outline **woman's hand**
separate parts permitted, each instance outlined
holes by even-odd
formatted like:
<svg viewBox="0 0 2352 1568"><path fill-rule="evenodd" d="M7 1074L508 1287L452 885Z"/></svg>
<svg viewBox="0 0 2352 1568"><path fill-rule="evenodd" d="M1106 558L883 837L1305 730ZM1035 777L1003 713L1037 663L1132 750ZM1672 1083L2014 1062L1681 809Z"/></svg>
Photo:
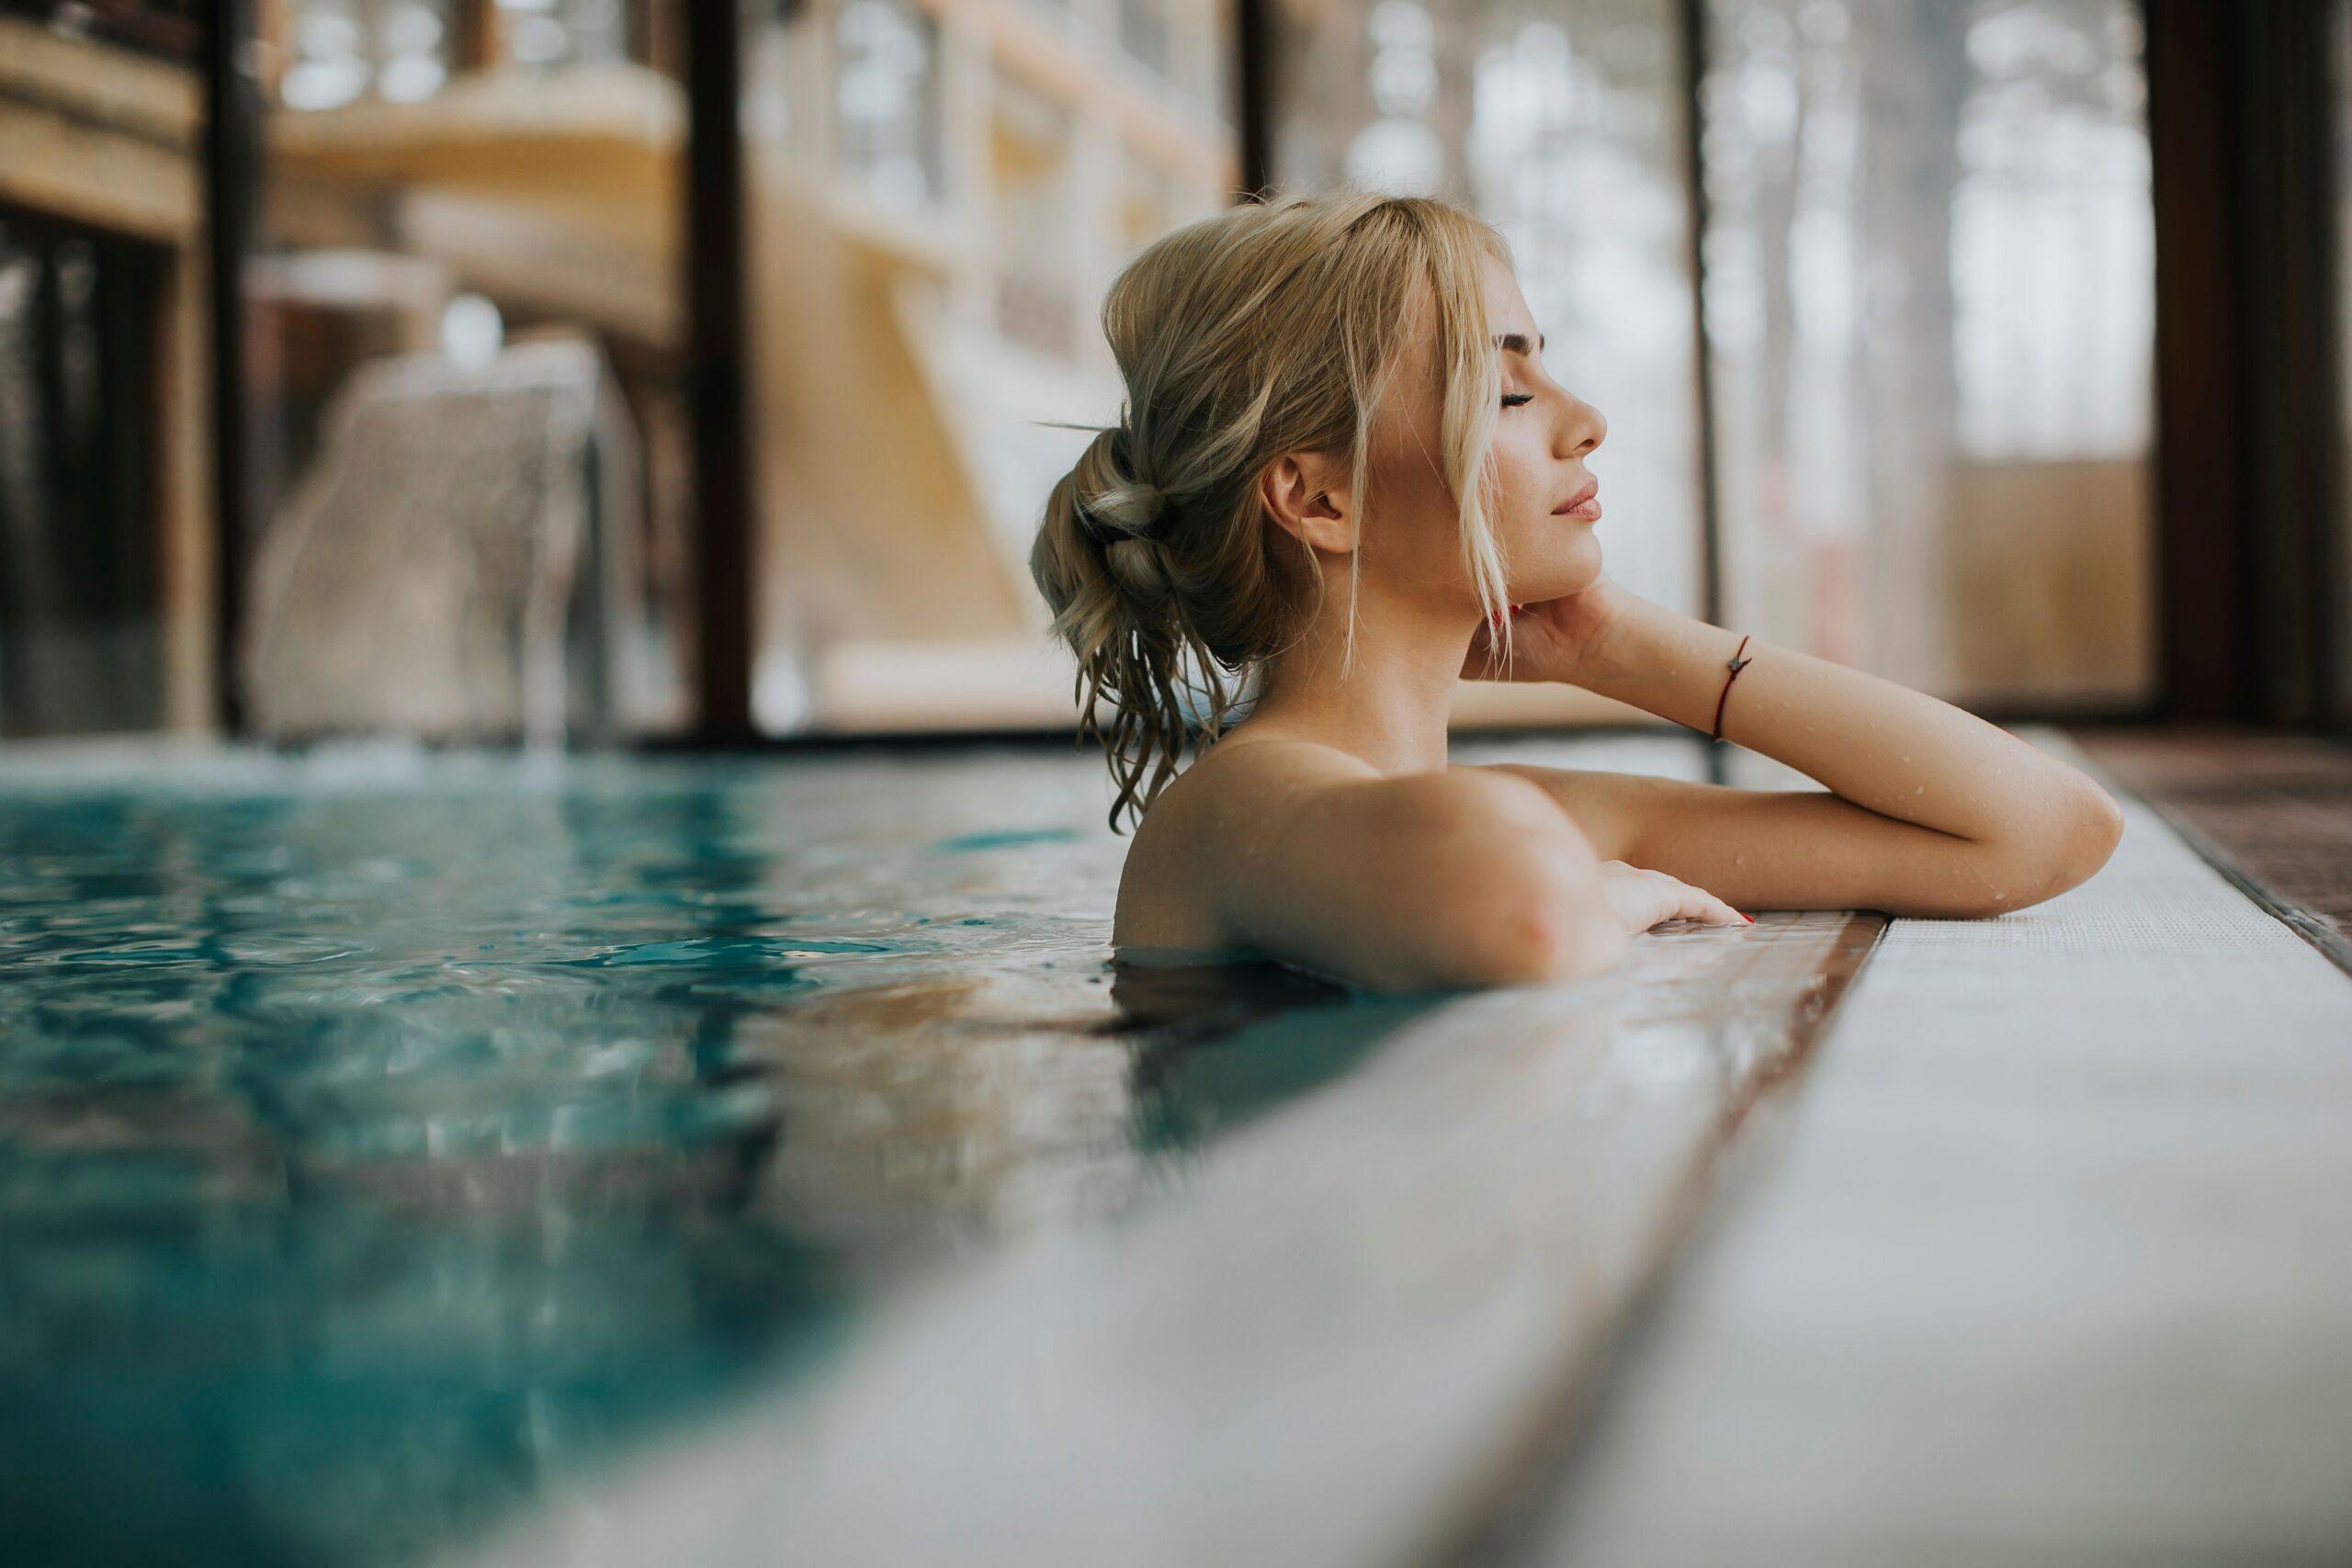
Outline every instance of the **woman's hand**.
<svg viewBox="0 0 2352 1568"><path fill-rule="evenodd" d="M1661 872L1635 867L1613 859L1599 864L1604 895L1630 934L1644 931L1668 919L1688 918L1712 924L1745 925L1754 921L1714 897Z"/></svg>
<svg viewBox="0 0 2352 1568"><path fill-rule="evenodd" d="M1512 607L1512 660L1507 672L1498 661L1490 664L1495 647L1491 626L1481 624L1473 637L1461 673L1465 680L1578 682L1589 657L1636 597L1610 579L1604 570L1587 589L1552 600Z"/></svg>

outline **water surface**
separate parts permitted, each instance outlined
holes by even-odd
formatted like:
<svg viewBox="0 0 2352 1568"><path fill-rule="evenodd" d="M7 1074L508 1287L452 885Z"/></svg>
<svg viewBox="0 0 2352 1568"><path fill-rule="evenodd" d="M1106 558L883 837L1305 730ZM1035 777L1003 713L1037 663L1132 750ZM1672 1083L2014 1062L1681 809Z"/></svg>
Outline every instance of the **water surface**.
<svg viewBox="0 0 2352 1568"><path fill-rule="evenodd" d="M1052 1225L1113 1222L1221 1132L1346 1071L1427 1000L1363 998L1272 967L1133 975L1107 964L1110 903L1125 843L1101 828L1106 790L1090 759L1008 750L908 759L855 753L788 761L489 759L374 751L83 769L0 767L0 1502L15 1561L412 1562L534 1494L712 1408L753 1375L821 1364L882 1296Z"/></svg>

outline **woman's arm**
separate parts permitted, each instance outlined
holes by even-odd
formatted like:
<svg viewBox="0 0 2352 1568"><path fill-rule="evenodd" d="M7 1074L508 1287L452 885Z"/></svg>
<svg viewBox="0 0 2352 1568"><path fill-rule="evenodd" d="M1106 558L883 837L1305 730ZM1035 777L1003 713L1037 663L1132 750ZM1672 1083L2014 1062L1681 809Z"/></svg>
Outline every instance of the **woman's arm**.
<svg viewBox="0 0 2352 1568"><path fill-rule="evenodd" d="M1668 872L1743 908L1877 908L1899 914L1984 915L2038 902L2084 880L2106 862L2122 830L2120 809L2087 775L1968 712L1877 676L1749 637L1745 665L1724 699L1723 736L1813 776L1832 793L1742 790L1619 775L1511 768L1543 784L1591 834L1598 852ZM1555 641L1556 676L1707 733L1742 635L1677 614L1607 584L1606 616Z"/></svg>

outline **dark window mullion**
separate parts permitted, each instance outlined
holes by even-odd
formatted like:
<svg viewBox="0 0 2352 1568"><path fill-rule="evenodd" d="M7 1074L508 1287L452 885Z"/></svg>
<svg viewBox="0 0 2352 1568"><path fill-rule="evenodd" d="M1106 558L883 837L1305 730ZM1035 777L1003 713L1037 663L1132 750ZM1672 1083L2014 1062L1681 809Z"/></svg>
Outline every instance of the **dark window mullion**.
<svg viewBox="0 0 2352 1568"><path fill-rule="evenodd" d="M695 513L696 741L706 744L743 744L753 739L751 705L758 581L753 547L745 356L749 331L743 150L740 131L741 8L739 0L697 1L678 8L684 33L689 130L685 191L685 303L689 324L688 379L696 498Z"/></svg>
<svg viewBox="0 0 2352 1568"><path fill-rule="evenodd" d="M248 544L254 536L250 483L253 423L248 398L244 271L254 247L260 146L258 85L254 76L254 0L212 0L204 43L207 122L203 172L209 276L215 551L215 677L221 728L232 736L243 729L243 706L235 672L243 607L243 571Z"/></svg>

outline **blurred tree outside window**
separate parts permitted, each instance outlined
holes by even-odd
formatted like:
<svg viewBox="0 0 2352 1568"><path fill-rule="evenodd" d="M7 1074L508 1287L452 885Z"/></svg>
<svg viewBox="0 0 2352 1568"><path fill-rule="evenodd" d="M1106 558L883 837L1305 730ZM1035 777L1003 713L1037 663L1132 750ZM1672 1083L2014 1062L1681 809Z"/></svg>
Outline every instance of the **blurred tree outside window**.
<svg viewBox="0 0 2352 1568"><path fill-rule="evenodd" d="M1711 0L1705 82L1706 319L1714 358L1727 618L1741 627L1961 701L2113 705L2141 701L2151 682L2149 464L2152 410L2153 235L2138 9L2127 0L2024 0L1862 5L1836 0Z"/></svg>
<svg viewBox="0 0 2352 1568"><path fill-rule="evenodd" d="M1165 78L1171 72L1170 27L1168 0L1118 0L1119 39L1133 62L1153 75Z"/></svg>
<svg viewBox="0 0 2352 1568"><path fill-rule="evenodd" d="M2150 685L2148 468L2153 329L2152 222L2137 10L2126 0L1709 0L1702 85L1704 315L1713 369L1723 619L1742 628L1962 700L2105 706L2140 702ZM1278 75L1277 173L1292 184L1335 179L1467 200L1510 238L1553 373L1610 416L1611 434L1593 463L1611 504L1600 532L1613 577L1662 604L1696 610L1701 514L1678 6L1623 0L1583 6L1372 0L1284 11Z"/></svg>

